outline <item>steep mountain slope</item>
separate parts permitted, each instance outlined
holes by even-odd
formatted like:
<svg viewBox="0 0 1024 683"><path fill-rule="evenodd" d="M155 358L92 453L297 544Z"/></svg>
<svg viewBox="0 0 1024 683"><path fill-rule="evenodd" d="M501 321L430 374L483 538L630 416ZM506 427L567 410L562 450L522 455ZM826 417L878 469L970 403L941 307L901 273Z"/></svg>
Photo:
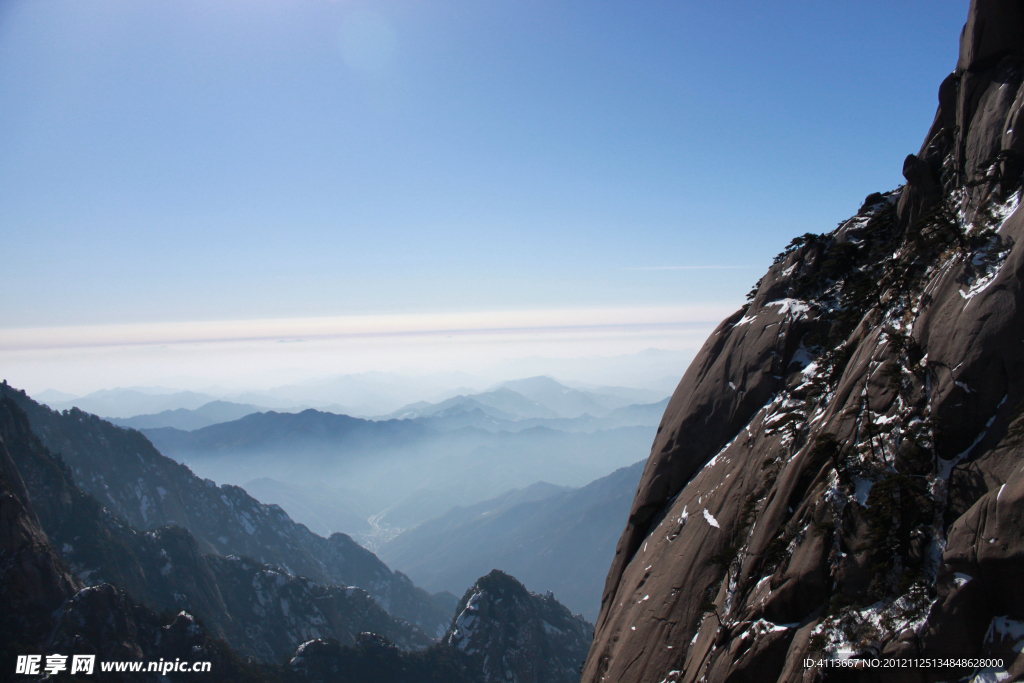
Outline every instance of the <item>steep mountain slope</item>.
<svg viewBox="0 0 1024 683"><path fill-rule="evenodd" d="M940 85L938 113L919 154L906 157L904 188L868 197L859 213L830 234L797 237L757 286L750 303L720 324L686 372L663 417L611 568L583 681L698 681L880 679L877 670L804 669L802 659L811 652L925 656L1003 656L1013 676L1023 675L1024 594L1020 592L1024 506L1024 357L1023 351L1024 212L1017 211L1022 175L1024 82L1024 3L991 0L972 1L956 70ZM921 680L950 680L972 674L971 669L914 670Z"/></svg>
<svg viewBox="0 0 1024 683"><path fill-rule="evenodd" d="M528 591L515 578L495 569L477 581L466 593L460 602L451 627L443 641L467 656L473 669L481 672L484 683L576 683L579 677L579 668L590 644L592 627L582 617L574 616L550 595L542 596Z"/></svg>
<svg viewBox="0 0 1024 683"><path fill-rule="evenodd" d="M534 591L551 591L570 609L589 619L596 619L608 564L614 555L615 546L645 464L641 462L619 470L580 489L564 491L528 487L473 506L458 508L401 534L378 549L379 554L388 564L408 574L416 583L430 590L447 590L459 594L477 577L496 567L517 576Z"/></svg>
<svg viewBox="0 0 1024 683"><path fill-rule="evenodd" d="M322 486L290 484L265 477L245 482L243 488L251 495L264 503L281 505L295 521L305 525L316 534L327 537L338 531L355 537L370 530L368 519L372 513L372 501L365 500L360 492L350 489L338 489Z"/></svg>
<svg viewBox="0 0 1024 683"><path fill-rule="evenodd" d="M153 610L177 612L183 609L203 620L214 634L245 655L267 662L278 662L290 655L299 644L315 637L332 637L345 644L354 644L357 633L370 630L383 634L405 649L428 647L432 639L407 623L389 616L363 589L321 585L292 575L282 569L233 556L225 558L200 554L193 536L180 527L162 527L143 533L123 523L77 487L64 463L45 449L31 431L25 414L8 398L0 399L0 435L11 445L11 458L23 478L26 492L50 541L85 586L109 583L121 588Z"/></svg>
<svg viewBox="0 0 1024 683"><path fill-rule="evenodd" d="M29 502L28 494L19 471L11 458L8 447L10 439L3 436L15 427L5 414L0 413L0 483L0 603L3 607L0 611L0 676L9 677L14 670L14 657L42 644L53 626L50 616L71 595L82 586L50 545Z"/></svg>
<svg viewBox="0 0 1024 683"><path fill-rule="evenodd" d="M443 634L451 615L439 609L426 592L415 587L406 576L391 571L377 557L341 533L323 539L291 520L280 507L263 505L236 486L217 486L211 481L198 479L189 469L159 454L140 432L123 429L75 409L62 414L45 408L5 383L0 385L0 394L14 401L27 414L33 430L49 451L60 454L69 467L75 482L129 525L143 531L169 525L180 525L193 535L200 553L251 557L260 564L277 565L293 575L302 576L324 585L357 586L367 591L385 610L414 624L433 637Z"/></svg>
<svg viewBox="0 0 1024 683"><path fill-rule="evenodd" d="M258 681L275 679L271 674L243 662L185 611L165 618L138 604L123 592L109 585L84 587L55 551L42 527L12 453L20 460L31 461L39 457L38 466L60 476L60 462L52 460L30 432L23 413L7 399L0 399L0 680L25 679L14 675L18 655L64 653L95 654L98 660L160 660L209 661L221 681ZM53 508L74 506L75 490L35 491ZM97 671L94 679L154 681L161 677L152 674L107 676ZM183 678L171 673L171 680Z"/></svg>

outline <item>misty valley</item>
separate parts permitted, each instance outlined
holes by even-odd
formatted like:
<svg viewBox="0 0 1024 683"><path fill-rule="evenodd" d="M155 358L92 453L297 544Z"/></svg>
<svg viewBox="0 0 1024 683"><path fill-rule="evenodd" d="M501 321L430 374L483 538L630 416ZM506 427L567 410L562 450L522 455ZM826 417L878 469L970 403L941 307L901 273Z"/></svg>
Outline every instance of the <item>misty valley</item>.
<svg viewBox="0 0 1024 683"><path fill-rule="evenodd" d="M634 465L651 441L668 399L639 405L630 401L658 398L656 390L608 387L602 392L573 389L545 376L510 382L489 391L446 399L437 403L418 402L372 420L307 409L297 413L253 412L233 421L187 430L157 425L226 408L227 403L109 420L114 425L140 425L139 430L161 454L185 465L200 477L238 486L263 503L278 504L296 521L322 536L343 532L430 591L447 590L460 596L477 577L494 568L509 569L532 564L531 577L545 575L540 584L521 577L530 589L543 592L564 586L574 597L565 604L591 620L596 617L604 575L599 570L583 585L562 572L577 560L567 557L545 569L541 560L524 556L541 548L519 551L520 558L490 559L524 543L528 529L538 534L534 540L554 532L566 519L542 523L544 507L567 498L572 500L618 470ZM610 558L618 532L616 512L623 514L640 474L635 465L606 498L580 502L573 514L599 514L603 547L584 551L582 557ZM490 540L491 547L459 538L455 526L466 532L486 519L489 524L515 524ZM444 525L449 552L440 554L426 522ZM603 506L618 498L618 508L601 511Z"/></svg>
<svg viewBox="0 0 1024 683"><path fill-rule="evenodd" d="M602 391L573 389L547 377L535 377L476 393L409 405L373 420L305 408L293 414L222 401L106 420L72 406L58 412L6 384L0 385L5 413L1 435L9 458L9 482L20 476L43 529L70 573L65 580L88 586L114 585L157 612L186 610L242 657L271 665L290 660L291 674L326 657L359 659L378 647L358 634L377 633L385 652L430 652L426 659L396 654L395 667L475 681L483 663L450 662L433 642L449 643L462 657L498 647L490 639L523 638L535 629L533 650L549 651L552 628L565 640L539 662L516 662L518 671L540 666L549 680L575 680L589 644L608 564L643 467L635 456L648 446L667 401L631 403L659 396L655 390L607 387ZM99 398L107 407L195 402L196 396L121 390L64 401L88 406ZM499 600L508 592L517 605L500 630L475 634L466 621L480 600ZM312 639L358 649L317 654Z"/></svg>

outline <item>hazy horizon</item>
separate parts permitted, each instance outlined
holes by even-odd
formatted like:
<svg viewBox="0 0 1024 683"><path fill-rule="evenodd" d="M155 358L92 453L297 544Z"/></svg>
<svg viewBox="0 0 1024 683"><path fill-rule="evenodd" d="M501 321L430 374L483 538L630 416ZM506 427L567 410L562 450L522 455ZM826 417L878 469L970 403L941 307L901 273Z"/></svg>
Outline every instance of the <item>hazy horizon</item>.
<svg viewBox="0 0 1024 683"><path fill-rule="evenodd" d="M2 377L15 388L23 389L34 399L61 410L82 399L94 400L111 395L125 395L119 402L131 405L130 393L157 397L166 396L170 402L166 408L129 410L99 410L81 407L104 417L121 418L181 408L193 409L213 400L250 404L262 409L291 411L310 408L362 417L381 417L403 406L422 401L436 403L458 395L471 395L492 390L508 382L537 377L548 377L566 386L585 391L618 388L647 392L648 400L638 400L634 403L652 403L671 394L692 357L692 352L649 348L633 354L568 358L523 357L486 368L479 368L477 373L456 370L427 372L391 372L375 370L347 373L322 373L277 384L229 385L200 378L175 384L110 382L77 393L50 386L43 387L23 385ZM170 399L180 395L183 400L176 403Z"/></svg>
<svg viewBox="0 0 1024 683"><path fill-rule="evenodd" d="M5 266L0 273L0 371L10 383L36 393L49 389L80 395L111 386L225 387L238 392L369 370L420 375L458 370L495 380L547 373L566 380L637 386L686 367L609 360L656 348L691 358L717 323L736 309L772 259L796 234L826 231L855 211L866 194L898 186L903 157L917 150L935 107L935 86L954 65L949 52L963 21L961 4L863 2L852 5L727 3L480 3L337 0L136 3L8 0L0 6L0 226L5 236Z"/></svg>
<svg viewBox="0 0 1024 683"><path fill-rule="evenodd" d="M686 369L684 364L666 365L663 358L644 352L653 348L677 358L691 358L720 319L733 311L724 307L619 310L508 312L477 314L400 316L270 321L247 321L213 324L150 325L0 330L0 348L4 353L5 380L31 392L54 390L79 396L117 386L164 386L178 390L234 392L267 390L276 385L298 383L336 375L383 372L414 376L456 371L476 376L485 384L542 374L557 375L568 381L643 387Z"/></svg>

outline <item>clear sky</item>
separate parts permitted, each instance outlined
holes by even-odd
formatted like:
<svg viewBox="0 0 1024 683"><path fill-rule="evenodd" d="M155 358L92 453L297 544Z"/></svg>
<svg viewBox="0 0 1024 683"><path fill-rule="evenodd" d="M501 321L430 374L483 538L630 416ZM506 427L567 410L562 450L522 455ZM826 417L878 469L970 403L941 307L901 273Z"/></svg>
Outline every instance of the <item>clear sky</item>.
<svg viewBox="0 0 1024 683"><path fill-rule="evenodd" d="M664 340L664 324L713 322L737 306L777 252L796 234L827 231L858 208L865 194L898 186L904 156L917 151L934 114L938 84L954 66L967 0L800 2L653 0L465 0L129 0L4 0L0 5L0 289L0 370L21 387L80 390L125 383L102 374L130 356L134 382L166 378L169 363L182 375L203 375L218 363L198 348L186 363L153 350L232 321L289 320L278 336L300 338L317 328L294 320L388 320L385 329L438 330L424 316L461 316L465 329L553 326L580 315L588 326L640 325L625 312L638 308L661 334L589 352L626 353L645 348L692 348L694 341ZM108 365L98 366L82 352L84 337L107 349ZM145 354L117 355L127 339ZM506 343L504 355L536 351ZM150 333L178 325L166 339ZM279 367L302 367L293 357Z"/></svg>

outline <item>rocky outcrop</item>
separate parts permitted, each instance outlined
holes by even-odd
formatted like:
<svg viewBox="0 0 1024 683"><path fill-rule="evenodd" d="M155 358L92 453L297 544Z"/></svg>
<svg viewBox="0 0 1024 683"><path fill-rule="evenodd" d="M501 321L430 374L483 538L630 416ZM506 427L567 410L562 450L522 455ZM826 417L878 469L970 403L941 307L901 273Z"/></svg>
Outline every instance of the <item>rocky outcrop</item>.
<svg viewBox="0 0 1024 683"><path fill-rule="evenodd" d="M211 637L202 625L188 612L183 611L174 616L162 617L134 602L130 596L108 584L83 589L70 598L55 617L56 625L52 636L37 650L44 654L55 653L92 654L96 656L95 672L87 679L101 681L142 681L155 683L167 680L196 680L203 676L214 676L216 680L234 683L275 683L281 681L274 669L242 661L222 642ZM209 662L209 673L168 672L165 676L154 672L132 673L102 673L101 662L161 662ZM26 680L22 675L15 680Z"/></svg>
<svg viewBox="0 0 1024 683"><path fill-rule="evenodd" d="M443 633L452 616L437 606L429 594L415 586L404 574L393 572L373 554L342 533L324 539L294 521L277 505L263 505L240 488L197 478L187 467L161 455L141 433L117 427L95 416L75 409L58 414L3 382L0 394L16 403L27 415L33 431L48 451L59 454L74 482L124 523L143 532L172 524L189 530L202 554L245 556L263 564L283 567L288 574L306 577L323 585L358 586L371 594L384 609L437 639ZM59 498L48 496L39 500L46 506L56 505ZM138 587L117 583L134 594Z"/></svg>
<svg viewBox="0 0 1024 683"><path fill-rule="evenodd" d="M325 586L301 577L296 577L277 567L263 565L241 558L206 557L206 562L214 576L232 626L225 639L243 653L265 662L280 662L290 657L298 646L312 639L331 638L345 645L355 645L359 633L372 632L386 637L402 650L423 649L435 642L412 625L388 615L364 589L353 587Z"/></svg>
<svg viewBox="0 0 1024 683"><path fill-rule="evenodd" d="M300 646L286 668L287 675L298 683L348 681L452 683L576 683L579 679L579 668L590 644L592 626L581 617L573 615L550 595L543 596L531 593L514 578L497 569L476 581L460 602L450 627L441 642L421 651L402 652L388 639L373 633L361 633L353 647L328 639L312 640Z"/></svg>
<svg viewBox="0 0 1024 683"><path fill-rule="evenodd" d="M590 644L592 628L582 617L574 616L550 594L543 596L531 593L514 578L498 570L494 570L474 583L461 600L451 627L443 641L469 659L469 669L481 672L484 683L501 681L511 683L576 683L579 678L579 668Z"/></svg>
<svg viewBox="0 0 1024 683"><path fill-rule="evenodd" d="M355 647L344 646L333 640L312 640L300 646L286 668L287 679L296 683L422 683L482 683L479 673L467 668L466 658L446 645L440 643L426 650L409 653L401 651L387 639L372 633L362 633Z"/></svg>
<svg viewBox="0 0 1024 683"><path fill-rule="evenodd" d="M893 192L870 195L857 214L831 233L795 238L759 283L748 304L720 324L691 364L667 407L610 570L583 681L812 680L839 674L801 665L807 653L920 656L1003 656L1015 676L1023 674L1024 596L1012 577L1024 574L1024 470L1024 356L1020 346L1024 336L1024 212L1017 211L1024 172L1021 131L1016 130L1024 100L1024 10L1019 2L973 0L962 39L959 67L939 88L939 109L921 150L903 165L907 184ZM922 680L952 679L973 672L947 669L913 672ZM884 679L886 673L846 671L841 676Z"/></svg>

